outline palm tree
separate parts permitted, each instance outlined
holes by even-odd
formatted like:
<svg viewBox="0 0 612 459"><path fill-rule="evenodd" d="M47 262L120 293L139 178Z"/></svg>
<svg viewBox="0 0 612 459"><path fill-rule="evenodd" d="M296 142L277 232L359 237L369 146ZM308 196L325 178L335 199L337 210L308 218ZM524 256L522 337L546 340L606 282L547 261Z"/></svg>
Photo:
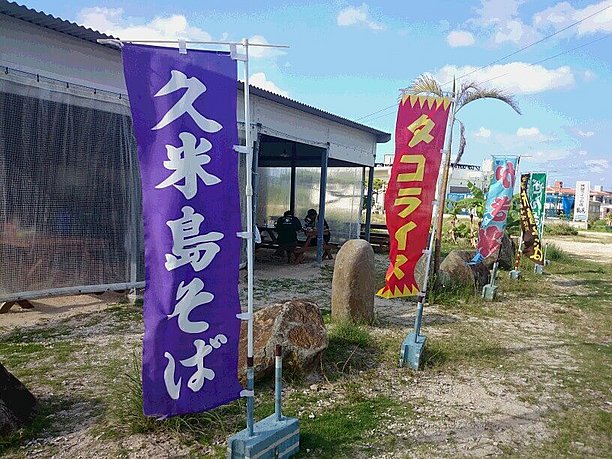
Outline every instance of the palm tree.
<svg viewBox="0 0 612 459"><path fill-rule="evenodd" d="M467 81L462 83L456 92L456 84L454 80L452 94L456 98L452 107L454 116L452 122L458 121L460 128L460 140L457 156L453 164L456 165L461 159L465 150L466 143L465 136L465 128L463 124L456 116L459 111L471 102L482 99L496 99L508 104L516 113L521 114L518 104L513 96L497 88L486 88L476 81ZM443 218L448 180L450 158L449 154L444 165L444 172L441 189L439 212L436 224L435 252L434 261L434 274L438 272L440 264L440 248ZM445 95L442 87L434 77L429 74L421 74L404 92L415 95L432 95L441 97ZM447 148L450 152L451 147L453 126L450 126L449 139Z"/></svg>

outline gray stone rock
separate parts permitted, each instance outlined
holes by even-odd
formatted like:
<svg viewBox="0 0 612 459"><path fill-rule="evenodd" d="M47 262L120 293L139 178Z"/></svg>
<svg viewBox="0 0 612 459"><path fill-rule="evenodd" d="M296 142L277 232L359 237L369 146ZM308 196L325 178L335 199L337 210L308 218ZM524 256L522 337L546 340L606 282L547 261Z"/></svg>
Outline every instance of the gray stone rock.
<svg viewBox="0 0 612 459"><path fill-rule="evenodd" d="M36 399L26 387L0 363L0 435L7 434L20 427L27 424L33 419L37 405Z"/></svg>
<svg viewBox="0 0 612 459"><path fill-rule="evenodd" d="M456 250L450 252L442 262L437 280L438 287L449 288L457 288L472 287L478 290L483 286L489 282L490 274L489 269L482 263L471 265L467 264L474 257L474 251L462 250Z"/></svg>
<svg viewBox="0 0 612 459"><path fill-rule="evenodd" d="M415 275L415 279L420 290L423 291L424 287L423 282L424 284L425 272L427 265L427 255L423 254L419 259L415 266L414 275Z"/></svg>
<svg viewBox="0 0 612 459"><path fill-rule="evenodd" d="M291 300L286 302L272 305L264 308L254 313L254 353L255 379L259 380L271 375L274 371L275 361L274 351L276 345L282 345L283 363L284 369L297 374L306 374L320 366L322 353L328 347L328 340L327 333L319 307L313 302L301 300ZM247 322L243 321L241 326L239 364L239 377L244 384L245 378L247 341Z"/></svg>
<svg viewBox="0 0 612 459"><path fill-rule="evenodd" d="M513 269L514 265L516 251L514 241L505 232L501 240L501 245L499 251L491 255L484 260L484 263L490 270L495 262L495 261L499 261L499 268L509 270Z"/></svg>
<svg viewBox="0 0 612 459"><path fill-rule="evenodd" d="M374 298L376 290L375 279L374 253L370 244L364 240L356 239L345 242L338 252L334 266L332 285L331 311L333 319L339 321L347 320L353 322L371 323L374 318Z"/></svg>

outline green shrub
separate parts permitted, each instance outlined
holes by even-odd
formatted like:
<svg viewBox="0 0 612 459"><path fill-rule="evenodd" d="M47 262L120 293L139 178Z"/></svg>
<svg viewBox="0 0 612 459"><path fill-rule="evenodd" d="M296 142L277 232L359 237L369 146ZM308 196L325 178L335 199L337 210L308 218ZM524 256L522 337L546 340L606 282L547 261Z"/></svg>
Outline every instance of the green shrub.
<svg viewBox="0 0 612 459"><path fill-rule="evenodd" d="M546 259L553 261L559 262L568 261L570 257L567 252L566 252L553 243L549 243L546 247Z"/></svg>
<svg viewBox="0 0 612 459"><path fill-rule="evenodd" d="M544 230L545 233L551 235L578 235L578 231L567 223L557 223L553 224L545 225Z"/></svg>
<svg viewBox="0 0 612 459"><path fill-rule="evenodd" d="M588 229L592 231L599 231L601 232L610 231L609 227L612 226L612 220L610 221L605 220L603 219L599 219L601 220L591 221L588 224Z"/></svg>

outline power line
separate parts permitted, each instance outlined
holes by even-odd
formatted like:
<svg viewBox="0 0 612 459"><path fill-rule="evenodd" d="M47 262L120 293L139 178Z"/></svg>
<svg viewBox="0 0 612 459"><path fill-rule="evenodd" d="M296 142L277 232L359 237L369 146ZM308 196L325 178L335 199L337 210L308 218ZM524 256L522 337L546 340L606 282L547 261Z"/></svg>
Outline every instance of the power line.
<svg viewBox="0 0 612 459"><path fill-rule="evenodd" d="M559 30L536 41L517 50L494 61L488 64L473 70L455 79L458 80L470 75L483 69L503 61L510 57L511 57L540 43L563 32L608 9L612 8L612 4L587 16L582 19L571 24ZM450 81L441 85L442 86L446 86L454 81Z"/></svg>
<svg viewBox="0 0 612 459"><path fill-rule="evenodd" d="M536 65L553 59L585 47L605 39L612 37L612 32L603 36L583 44L556 54L534 62L528 65ZM511 73L507 72L506 73L495 76L486 80L481 81L480 83L486 83L499 78L509 75ZM373 121L394 114L394 112L389 112L376 117L367 121ZM397 104L385 108L371 115L376 114L397 106Z"/></svg>
<svg viewBox="0 0 612 459"><path fill-rule="evenodd" d="M583 44L556 54L534 62L528 65L536 65L553 59L590 45L605 39L612 37L612 33L610 33L598 38ZM495 76L486 80L481 81L480 83L486 83L505 76L509 75L511 73L507 72L506 73ZM395 108L397 104L392 105L371 114L370 116L377 114L390 109L391 108ZM395 112L389 112L376 117L369 120L370 122L390 115ZM364 117L357 119L357 121L361 120Z"/></svg>
<svg viewBox="0 0 612 459"><path fill-rule="evenodd" d="M612 4L611 4L559 30L536 41L500 58L486 65L482 66L456 78L455 81L463 78L490 66L500 62L540 43L563 32L608 9L612 8ZM359 121L397 106L394 104L358 118L354 121ZM551 59L560 55L565 54L565 52L559 54L538 62L539 63ZM580 46L574 49L582 47L604 38L604 37L596 40ZM446 86L454 81L450 81L441 85L442 86ZM386 114L373 119L378 119L384 116L389 116Z"/></svg>

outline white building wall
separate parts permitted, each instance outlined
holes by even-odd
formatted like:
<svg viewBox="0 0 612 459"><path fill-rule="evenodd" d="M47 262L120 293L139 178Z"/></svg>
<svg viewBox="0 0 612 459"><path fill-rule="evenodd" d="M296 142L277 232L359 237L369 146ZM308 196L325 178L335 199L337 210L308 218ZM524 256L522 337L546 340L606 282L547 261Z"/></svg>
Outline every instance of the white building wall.
<svg viewBox="0 0 612 459"><path fill-rule="evenodd" d="M127 92L123 76L123 70L120 52L110 48L98 45L0 14L0 65L72 83L123 94ZM374 165L376 139L374 135L256 96L252 96L251 113L253 123L260 123L273 135L323 147L330 142L330 157L367 166ZM243 95L239 90L238 99L238 120L244 122Z"/></svg>
<svg viewBox="0 0 612 459"><path fill-rule="evenodd" d="M20 20L0 14L0 65L69 82L125 94L126 90L120 53L116 50L85 41Z"/></svg>

